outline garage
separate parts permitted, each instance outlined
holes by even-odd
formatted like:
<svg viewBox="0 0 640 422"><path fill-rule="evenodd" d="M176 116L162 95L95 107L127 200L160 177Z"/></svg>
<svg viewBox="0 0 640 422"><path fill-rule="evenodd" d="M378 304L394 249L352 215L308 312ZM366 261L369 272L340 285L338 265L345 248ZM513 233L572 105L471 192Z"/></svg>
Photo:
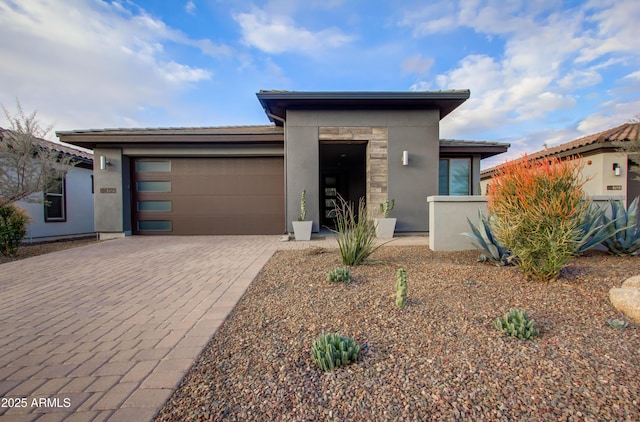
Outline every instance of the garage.
<svg viewBox="0 0 640 422"><path fill-rule="evenodd" d="M240 157L192 158L178 157L172 158L150 157L131 159L132 223L133 234L214 235L243 234L280 234L284 232L284 157Z"/></svg>

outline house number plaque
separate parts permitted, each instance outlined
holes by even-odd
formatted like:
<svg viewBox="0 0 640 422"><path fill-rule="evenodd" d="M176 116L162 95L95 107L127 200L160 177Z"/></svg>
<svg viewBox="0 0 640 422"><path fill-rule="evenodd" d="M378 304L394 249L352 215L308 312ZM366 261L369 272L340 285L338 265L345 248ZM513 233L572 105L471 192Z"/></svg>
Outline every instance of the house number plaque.
<svg viewBox="0 0 640 422"><path fill-rule="evenodd" d="M609 190L622 190L622 185L607 185L606 189Z"/></svg>
<svg viewBox="0 0 640 422"><path fill-rule="evenodd" d="M100 193L103 194L108 194L117 193L117 192L116 188L100 188Z"/></svg>

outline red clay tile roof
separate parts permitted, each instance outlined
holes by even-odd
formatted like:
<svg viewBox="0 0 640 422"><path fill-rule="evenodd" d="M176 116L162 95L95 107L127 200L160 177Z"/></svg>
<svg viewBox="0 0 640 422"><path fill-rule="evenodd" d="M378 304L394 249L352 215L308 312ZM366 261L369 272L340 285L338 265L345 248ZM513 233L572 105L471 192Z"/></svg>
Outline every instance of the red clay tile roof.
<svg viewBox="0 0 640 422"><path fill-rule="evenodd" d="M93 154L79 149L71 145L55 142L40 138L35 138L41 146L50 150L56 151L61 154L71 156L76 159L90 164L93 160ZM0 141L6 137L12 136L13 131L6 129L0 127Z"/></svg>
<svg viewBox="0 0 640 422"><path fill-rule="evenodd" d="M546 157L559 156L557 155L565 156L572 151L581 148L593 145L609 143L613 141L623 141L633 139L639 135L639 123L628 123L594 134L590 135L559 145L532 153L527 155L528 158L538 160ZM481 171L481 176L488 176L492 174L503 165L499 165Z"/></svg>

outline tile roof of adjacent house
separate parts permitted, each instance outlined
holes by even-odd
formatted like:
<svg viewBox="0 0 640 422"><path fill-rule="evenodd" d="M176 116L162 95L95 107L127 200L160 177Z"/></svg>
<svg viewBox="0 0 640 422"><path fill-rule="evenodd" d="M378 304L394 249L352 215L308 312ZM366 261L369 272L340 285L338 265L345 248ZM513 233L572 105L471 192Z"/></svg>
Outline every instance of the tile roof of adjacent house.
<svg viewBox="0 0 640 422"><path fill-rule="evenodd" d="M574 140L554 147L544 149L527 155L529 159L538 160L547 157L555 157L553 156L563 157L570 156L605 147L612 148L611 142L616 141L624 141L633 139L639 136L639 128L637 123L627 123L610 129L580 138ZM496 170L503 165L499 165L484 170L480 173L482 178L487 178L494 174Z"/></svg>
<svg viewBox="0 0 640 422"><path fill-rule="evenodd" d="M35 138L40 146L58 152L58 153L66 156L70 156L74 159L88 165L92 164L93 160L93 153L89 151L84 151L72 145L59 142L56 142L40 138ZM14 132L12 130L6 129L0 127L0 141L7 137L13 136Z"/></svg>

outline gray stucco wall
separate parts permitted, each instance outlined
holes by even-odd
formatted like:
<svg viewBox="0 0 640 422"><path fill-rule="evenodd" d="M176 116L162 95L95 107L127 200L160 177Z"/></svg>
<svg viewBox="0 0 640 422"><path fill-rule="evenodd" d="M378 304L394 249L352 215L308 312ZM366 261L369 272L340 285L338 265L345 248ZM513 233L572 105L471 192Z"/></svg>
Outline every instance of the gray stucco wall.
<svg viewBox="0 0 640 422"><path fill-rule="evenodd" d="M94 213L95 231L101 233L123 233L124 229L123 223L123 194L128 195L128 192L123 192L123 162L120 148L96 148L94 151L95 168L94 173L94 184L95 188L94 201ZM105 170L100 170L100 156L106 156L111 165Z"/></svg>
<svg viewBox="0 0 640 422"><path fill-rule="evenodd" d="M314 219L314 231L319 230L319 151L318 128L338 126L351 127L387 127L389 132L388 143L388 190L389 198L395 198L396 207L391 215L398 218L396 231L428 231L429 218L426 197L438 194L439 130L439 110L412 110L408 111L390 110L361 110L357 111L315 110L288 110L286 122L287 187L286 191L288 231L292 230L291 221L298 218L300 195L304 188L307 192L307 219ZM401 157L404 150L409 151L409 166L402 166Z"/></svg>

